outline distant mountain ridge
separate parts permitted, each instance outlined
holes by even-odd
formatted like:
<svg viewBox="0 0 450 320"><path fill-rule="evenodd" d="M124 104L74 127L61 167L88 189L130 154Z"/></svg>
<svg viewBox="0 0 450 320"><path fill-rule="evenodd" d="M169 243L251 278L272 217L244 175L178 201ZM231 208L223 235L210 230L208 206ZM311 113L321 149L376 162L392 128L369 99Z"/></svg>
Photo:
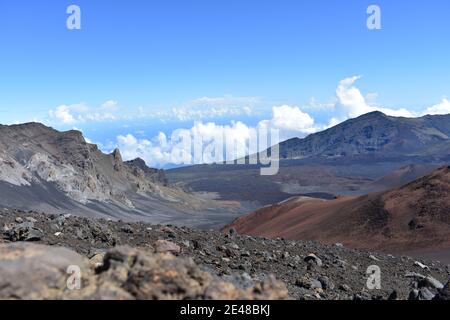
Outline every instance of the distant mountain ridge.
<svg viewBox="0 0 450 320"><path fill-rule="evenodd" d="M360 158L369 157L383 158L432 157L434 161L448 160L450 156L450 114L444 115L430 115L418 118L391 117L379 112L372 112L344 122L326 130L312 134L303 139L295 138L280 143L280 159L309 159L313 158L322 159Z"/></svg>

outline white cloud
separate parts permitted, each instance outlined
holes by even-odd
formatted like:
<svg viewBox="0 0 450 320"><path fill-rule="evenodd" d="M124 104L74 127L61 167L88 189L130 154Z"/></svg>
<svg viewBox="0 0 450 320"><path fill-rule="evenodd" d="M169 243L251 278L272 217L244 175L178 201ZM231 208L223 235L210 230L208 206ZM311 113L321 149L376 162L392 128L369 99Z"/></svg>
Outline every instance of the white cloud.
<svg viewBox="0 0 450 320"><path fill-rule="evenodd" d="M290 132L290 136L308 133L314 131L314 120L308 114L301 111L299 107L285 105L272 108L272 119L260 121L254 128L240 121L234 121L227 125L220 125L213 122L206 122L198 121L189 129L180 129L173 131L169 140L165 134L161 132L154 138L150 140L144 139L139 139L130 134L117 137L117 146L122 152L124 159L133 159L139 157L145 160L148 165L153 166L162 167L168 164L177 164L192 163L193 160L205 163L211 163L217 161L216 154L203 152L201 159L195 158L192 152L191 146L184 148L180 146L177 137L185 135L189 136L192 141L196 141L194 137L200 137L201 141L201 147L206 148L212 142L225 137L224 142L233 143L237 148L232 150L239 153L236 155L224 153L222 160L232 160L243 157L247 155L248 145L248 140L256 135L257 130L262 128L269 129L278 129L282 132ZM272 143L276 143L280 141L272 141Z"/></svg>
<svg viewBox="0 0 450 320"><path fill-rule="evenodd" d="M177 120L184 121L194 120L209 119L228 117L233 117L245 115L251 115L255 106L262 100L257 97L236 97L229 95L221 97L203 97L191 100L181 106L175 107L172 108L171 112L165 112L157 114L159 117L163 116L166 118L176 118Z"/></svg>
<svg viewBox="0 0 450 320"><path fill-rule="evenodd" d="M340 81L336 90L337 103L336 108L341 110L341 115L343 113L344 119L357 117L364 114L375 111L380 111L391 116L413 117L415 115L405 108L397 109L392 109L380 106L376 106L374 99L377 95L376 93L370 93L369 98L370 104L366 99L361 92L355 85L355 82L361 78L361 76L354 76Z"/></svg>
<svg viewBox="0 0 450 320"><path fill-rule="evenodd" d="M49 113L50 117L55 118L62 122L64 124L72 124L76 122L76 120L73 115L72 115L70 110L70 106L65 105L61 105L54 109L55 110L50 110Z"/></svg>
<svg viewBox="0 0 450 320"><path fill-rule="evenodd" d="M53 109L49 110L49 114L50 118L58 121L63 124L73 124L83 122L96 122L116 119L117 106L117 102L112 100L108 100L99 107L97 108L90 108L87 104L83 103L74 104L70 105L61 105Z"/></svg>
<svg viewBox="0 0 450 320"><path fill-rule="evenodd" d="M101 107L104 109L111 110L111 111L115 111L117 109L118 103L117 101L112 100L108 100L103 103Z"/></svg>
<svg viewBox="0 0 450 320"><path fill-rule="evenodd" d="M443 97L440 103L437 104L427 108L423 113L423 115L433 115L450 114L450 102L447 97Z"/></svg>
<svg viewBox="0 0 450 320"><path fill-rule="evenodd" d="M295 131L304 133L311 132L314 126L314 120L308 113L304 113L300 108L296 106L282 105L283 106L273 107L272 112L271 126L277 129Z"/></svg>

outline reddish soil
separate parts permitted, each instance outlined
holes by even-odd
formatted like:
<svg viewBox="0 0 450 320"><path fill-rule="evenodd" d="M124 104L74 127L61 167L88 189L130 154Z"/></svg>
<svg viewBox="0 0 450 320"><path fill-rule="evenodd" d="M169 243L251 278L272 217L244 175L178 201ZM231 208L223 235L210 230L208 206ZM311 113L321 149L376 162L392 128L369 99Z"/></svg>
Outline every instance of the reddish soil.
<svg viewBox="0 0 450 320"><path fill-rule="evenodd" d="M332 200L292 200L266 207L238 219L230 226L235 228L239 233L244 234L274 238L279 237L296 240L315 240L324 243L334 243L339 242L351 248L366 249L391 252L405 252L413 250L424 250L450 248L450 166L441 168L424 177L402 187L385 192L356 197L342 197Z"/></svg>

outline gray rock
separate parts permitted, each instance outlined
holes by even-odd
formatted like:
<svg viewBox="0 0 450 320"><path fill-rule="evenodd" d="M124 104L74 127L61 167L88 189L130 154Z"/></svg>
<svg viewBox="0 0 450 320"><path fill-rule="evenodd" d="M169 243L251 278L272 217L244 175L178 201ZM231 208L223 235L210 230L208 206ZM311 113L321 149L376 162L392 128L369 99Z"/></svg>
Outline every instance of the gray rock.
<svg viewBox="0 0 450 320"><path fill-rule="evenodd" d="M413 289L409 294L408 300L418 300L419 298L419 290L415 289Z"/></svg>
<svg viewBox="0 0 450 320"><path fill-rule="evenodd" d="M409 272L405 274L405 277L408 278L412 278L422 280L420 279L424 279L427 277L423 275L418 273L413 272Z"/></svg>
<svg viewBox="0 0 450 320"><path fill-rule="evenodd" d="M351 292L352 290L350 286L346 284L343 284L339 286L339 289L346 292Z"/></svg>
<svg viewBox="0 0 450 320"><path fill-rule="evenodd" d="M425 287L437 289L443 289L444 287L444 285L440 282L434 278L430 276L427 276L427 277L419 282L419 287Z"/></svg>
<svg viewBox="0 0 450 320"><path fill-rule="evenodd" d="M435 300L445 300L449 301L450 299L450 280L442 289L438 290L438 294L435 296Z"/></svg>
<svg viewBox="0 0 450 320"><path fill-rule="evenodd" d="M318 278L318 282L319 280L321 284L323 289L326 290L333 290L335 287L333 282L326 276L321 276Z"/></svg>
<svg viewBox="0 0 450 320"><path fill-rule="evenodd" d="M125 233L132 234L134 231L132 227L130 225L126 224L125 226L124 224L121 228L121 231Z"/></svg>
<svg viewBox="0 0 450 320"><path fill-rule="evenodd" d="M435 295L429 290L427 288L423 288L419 290L419 299L422 300L431 300L433 299Z"/></svg>
<svg viewBox="0 0 450 320"><path fill-rule="evenodd" d="M238 234L236 229L234 228L230 228L227 235L230 239L232 239L236 238L236 237Z"/></svg>
<svg viewBox="0 0 450 320"><path fill-rule="evenodd" d="M165 240L159 240L154 243L155 251L158 253L168 252L175 253L180 253L181 251L181 247L176 244L172 242Z"/></svg>
<svg viewBox="0 0 450 320"><path fill-rule="evenodd" d="M86 279L90 273L89 265L87 260L79 255L67 249L58 247L50 247L32 244L18 243L0 246L0 299L60 299L67 293L67 280L69 276L66 269L70 266L78 266Z"/></svg>
<svg viewBox="0 0 450 320"><path fill-rule="evenodd" d="M30 222L24 222L18 225L6 226L4 228L3 237L7 240L12 242L21 241L39 241L43 236L42 231L34 227L34 223Z"/></svg>
<svg viewBox="0 0 450 320"><path fill-rule="evenodd" d="M381 260L379 259L373 255L369 255L369 257L370 259L378 262L379 261Z"/></svg>
<svg viewBox="0 0 450 320"><path fill-rule="evenodd" d="M414 266L416 266L422 269L430 271L430 270L429 266L426 265L418 261L415 261L414 264Z"/></svg>
<svg viewBox="0 0 450 320"><path fill-rule="evenodd" d="M322 261L319 257L314 254L310 254L304 258L304 261L308 263L313 263L319 267L321 267L323 266L323 262Z"/></svg>
<svg viewBox="0 0 450 320"><path fill-rule="evenodd" d="M251 255L249 251L245 251L241 253L241 256L244 257L250 257L250 255Z"/></svg>
<svg viewBox="0 0 450 320"><path fill-rule="evenodd" d="M372 295L369 293L365 291L363 291L354 295L353 300L359 301L366 300L372 300Z"/></svg>

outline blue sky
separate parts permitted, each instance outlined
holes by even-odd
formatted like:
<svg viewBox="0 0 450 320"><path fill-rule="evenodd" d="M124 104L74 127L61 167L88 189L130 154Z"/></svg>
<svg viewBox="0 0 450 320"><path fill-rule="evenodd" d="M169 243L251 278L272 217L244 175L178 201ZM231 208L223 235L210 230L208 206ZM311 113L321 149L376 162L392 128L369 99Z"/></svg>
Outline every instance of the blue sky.
<svg viewBox="0 0 450 320"><path fill-rule="evenodd" d="M140 0L28 0L1 0L0 5L0 123L10 123L34 120L43 122L59 129L79 128L92 140L108 148L118 143L117 137L131 135L137 139L152 139L161 131L168 135L176 128L192 128L196 121L233 126L232 121L240 121L250 127L265 120L286 130L286 135L303 135L377 107L397 115L416 115L447 110L450 91L450 2L446 0L417 1L341 0L292 1L258 0L177 0L152 1ZM82 9L81 30L67 30L66 25L66 7L74 3ZM366 27L367 7L372 4L380 5L382 15L382 30L370 30ZM284 119L276 119L274 106L286 106L278 110L289 118L307 121L298 128Z"/></svg>

